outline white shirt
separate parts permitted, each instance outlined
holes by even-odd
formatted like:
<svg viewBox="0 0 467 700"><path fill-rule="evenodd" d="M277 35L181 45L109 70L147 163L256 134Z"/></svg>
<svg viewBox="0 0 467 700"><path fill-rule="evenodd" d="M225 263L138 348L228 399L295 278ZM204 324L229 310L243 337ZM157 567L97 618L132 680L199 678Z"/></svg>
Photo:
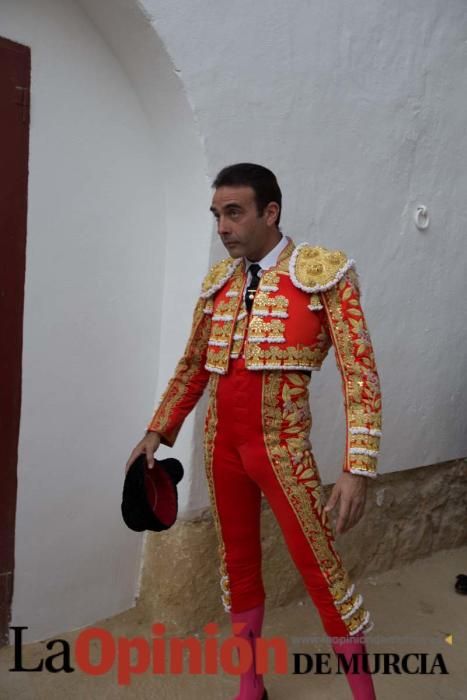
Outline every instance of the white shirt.
<svg viewBox="0 0 467 700"><path fill-rule="evenodd" d="M253 264L257 263L261 266L262 270L259 271L259 276L262 277L262 271L273 267L277 264L277 260L281 252L288 244L288 240L286 236L282 235L281 239L276 246L259 261L252 261L245 257L244 258L245 269L248 271L247 280L247 285L249 285L252 277L249 267Z"/></svg>

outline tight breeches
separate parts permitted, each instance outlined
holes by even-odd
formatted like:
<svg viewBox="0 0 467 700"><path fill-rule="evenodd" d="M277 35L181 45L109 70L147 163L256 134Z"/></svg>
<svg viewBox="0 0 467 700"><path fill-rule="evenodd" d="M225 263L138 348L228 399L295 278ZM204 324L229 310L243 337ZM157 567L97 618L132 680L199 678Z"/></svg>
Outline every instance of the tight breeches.
<svg viewBox="0 0 467 700"><path fill-rule="evenodd" d="M262 580L260 522L262 492L266 498L280 526L289 552L320 615L325 632L330 636L341 637L367 631L373 626L368 613L362 604L362 596L356 593L336 547L327 514L323 509L321 482L309 440L311 421L308 388L310 377L304 372L275 370L246 370L243 358L231 359L228 375L212 373L209 382L209 400L205 423L205 458L206 472L219 544L222 598L225 609L236 613L248 610L265 602L265 592Z"/></svg>

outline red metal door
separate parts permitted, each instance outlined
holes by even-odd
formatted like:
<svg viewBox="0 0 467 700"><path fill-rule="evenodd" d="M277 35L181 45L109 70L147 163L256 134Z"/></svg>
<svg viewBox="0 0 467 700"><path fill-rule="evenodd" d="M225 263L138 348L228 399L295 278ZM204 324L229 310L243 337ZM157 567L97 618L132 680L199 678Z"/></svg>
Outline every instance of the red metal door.
<svg viewBox="0 0 467 700"><path fill-rule="evenodd" d="M23 319L27 209L30 73L30 48L0 37L0 316L0 593L0 646L7 644L13 586L15 521L17 485L17 452L20 419Z"/></svg>

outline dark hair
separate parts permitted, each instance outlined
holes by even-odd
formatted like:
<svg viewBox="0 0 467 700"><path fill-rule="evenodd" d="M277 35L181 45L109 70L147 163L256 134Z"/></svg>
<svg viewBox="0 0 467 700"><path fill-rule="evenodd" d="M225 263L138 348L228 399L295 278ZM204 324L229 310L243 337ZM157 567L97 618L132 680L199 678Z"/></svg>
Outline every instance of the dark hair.
<svg viewBox="0 0 467 700"><path fill-rule="evenodd" d="M223 186L249 186L254 190L257 209L260 217L268 203L275 202L279 205L279 211L276 223L277 227L280 221L282 200L282 194L274 173L265 167L257 164L249 163L238 163L223 168L217 175L211 186L216 189Z"/></svg>

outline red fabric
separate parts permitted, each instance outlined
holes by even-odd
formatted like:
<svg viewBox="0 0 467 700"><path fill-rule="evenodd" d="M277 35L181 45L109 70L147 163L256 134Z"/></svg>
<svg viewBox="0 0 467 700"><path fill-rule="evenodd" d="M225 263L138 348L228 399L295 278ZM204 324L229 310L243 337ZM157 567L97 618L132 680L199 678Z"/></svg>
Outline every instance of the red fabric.
<svg viewBox="0 0 467 700"><path fill-rule="evenodd" d="M213 453L212 470L217 511L225 549L225 559L230 588L232 612L243 612L264 603L265 596L261 572L260 512L262 490L265 495L280 525L291 555L303 578L308 591L320 615L327 634L331 636L346 636L348 631L337 610L318 562L270 463L263 437L261 408L262 400L262 373L245 369L243 358L239 358L233 362L227 375L220 376L217 391L217 427Z"/></svg>
<svg viewBox="0 0 467 700"><path fill-rule="evenodd" d="M255 342L253 347L267 351L273 346L279 346L282 351L288 348L313 348L320 360L310 364L321 364L323 358L326 354L331 344L329 338L324 338L323 333L326 322L326 316L324 310L311 312L309 308L310 295L295 286L289 276L282 274L276 291L262 292L260 286L255 298L253 312L261 300L260 311L270 311L275 308L274 304L281 300L287 303L286 316L274 319L283 326L284 342L276 343L268 341ZM239 297L232 302L228 299L233 287L237 285L237 275L231 278L214 297L211 339L224 337L218 330L226 327L228 334L233 322L221 317L228 305L233 304L233 317L238 319L238 312L244 312L246 308L244 298L247 277L245 272ZM216 363L214 357L224 351L222 347L211 346L208 351L208 361ZM248 318L258 321L258 317L253 314ZM272 319L268 316L260 317L268 322ZM266 334L274 336L274 332L269 330ZM247 346L250 334L246 333ZM246 323L242 328L242 332L246 331ZM302 357L301 364L305 363ZM247 357L249 353L247 348Z"/></svg>
<svg viewBox="0 0 467 700"><path fill-rule="evenodd" d="M149 504L155 516L164 524L169 526L173 524L176 518L177 512L177 498L173 488L173 483L168 474L159 465L158 467L157 460L153 469L145 469L144 474L144 481Z"/></svg>

